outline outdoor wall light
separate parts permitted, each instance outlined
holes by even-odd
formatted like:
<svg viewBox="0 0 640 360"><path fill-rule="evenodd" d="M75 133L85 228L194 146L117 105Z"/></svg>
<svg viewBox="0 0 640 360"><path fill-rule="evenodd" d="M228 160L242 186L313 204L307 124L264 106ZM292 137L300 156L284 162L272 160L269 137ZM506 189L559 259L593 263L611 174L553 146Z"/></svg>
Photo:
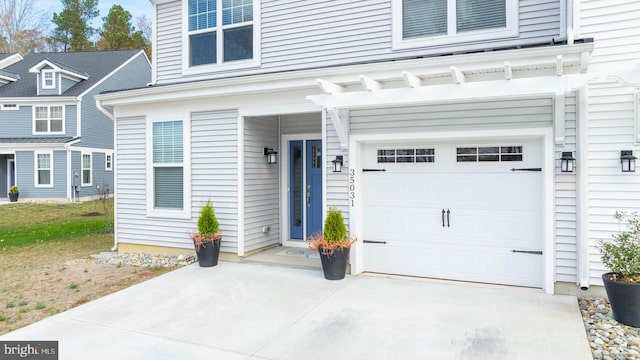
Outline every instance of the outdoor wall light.
<svg viewBox="0 0 640 360"><path fill-rule="evenodd" d="M623 150L622 149L620 158L621 164L621 168L622 172L635 172L635 164L637 157L633 155L633 151L629 150Z"/></svg>
<svg viewBox="0 0 640 360"><path fill-rule="evenodd" d="M277 151L274 150L270 148L264 147L263 152L264 150L264 156L265 154L267 160L267 164L276 164L277 162Z"/></svg>
<svg viewBox="0 0 640 360"><path fill-rule="evenodd" d="M571 173L574 171L575 161L576 160L573 156L573 152L562 152L561 161L561 172L567 173Z"/></svg>
<svg viewBox="0 0 640 360"><path fill-rule="evenodd" d="M343 156L340 155L335 157L335 159L331 161L333 165L333 172L336 173L341 172L343 164Z"/></svg>

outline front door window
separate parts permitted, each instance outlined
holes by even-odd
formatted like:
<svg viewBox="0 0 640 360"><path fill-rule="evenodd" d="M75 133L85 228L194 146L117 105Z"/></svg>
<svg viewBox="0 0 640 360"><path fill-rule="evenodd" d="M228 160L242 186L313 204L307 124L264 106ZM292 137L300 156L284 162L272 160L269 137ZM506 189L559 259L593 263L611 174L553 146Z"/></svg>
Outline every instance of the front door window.
<svg viewBox="0 0 640 360"><path fill-rule="evenodd" d="M322 145L321 140L295 140L289 142L289 237L293 239L302 240L307 237L318 234L322 231Z"/></svg>

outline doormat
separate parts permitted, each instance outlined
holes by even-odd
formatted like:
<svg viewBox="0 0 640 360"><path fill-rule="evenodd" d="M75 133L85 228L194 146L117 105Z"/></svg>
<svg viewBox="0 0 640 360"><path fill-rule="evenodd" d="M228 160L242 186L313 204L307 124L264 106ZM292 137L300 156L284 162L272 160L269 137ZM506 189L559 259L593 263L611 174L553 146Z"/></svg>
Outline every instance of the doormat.
<svg viewBox="0 0 640 360"><path fill-rule="evenodd" d="M319 258L319 255L317 251L313 251L308 249L287 249L280 252L276 253L276 255L289 256L303 257L308 258Z"/></svg>

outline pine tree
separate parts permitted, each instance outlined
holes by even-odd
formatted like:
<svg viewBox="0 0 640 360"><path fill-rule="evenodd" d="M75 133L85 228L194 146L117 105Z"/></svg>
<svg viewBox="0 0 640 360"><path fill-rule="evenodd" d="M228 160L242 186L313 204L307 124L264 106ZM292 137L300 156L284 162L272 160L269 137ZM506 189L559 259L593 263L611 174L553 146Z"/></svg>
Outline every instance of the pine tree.
<svg viewBox="0 0 640 360"><path fill-rule="evenodd" d="M89 25L92 19L98 16L98 0L61 0L63 7L62 12L53 14L53 21L56 25L52 35L49 39L50 47L66 52L94 50L94 46L91 39L96 30Z"/></svg>
<svg viewBox="0 0 640 360"><path fill-rule="evenodd" d="M103 50L118 50L143 49L148 50L149 46L149 42L145 37L142 31L139 31L131 24L132 14L119 5L113 5L110 10L107 16L103 18L103 27L100 33L101 38L98 42L98 49Z"/></svg>

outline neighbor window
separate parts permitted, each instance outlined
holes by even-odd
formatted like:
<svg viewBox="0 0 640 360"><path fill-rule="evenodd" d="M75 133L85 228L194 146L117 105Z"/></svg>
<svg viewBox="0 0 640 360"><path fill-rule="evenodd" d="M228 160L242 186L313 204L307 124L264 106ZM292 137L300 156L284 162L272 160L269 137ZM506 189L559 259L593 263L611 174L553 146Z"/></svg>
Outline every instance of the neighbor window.
<svg viewBox="0 0 640 360"><path fill-rule="evenodd" d="M55 75L54 71L50 70L43 70L42 73L42 77L43 81L42 88L45 89L51 89L55 88Z"/></svg>
<svg viewBox="0 0 640 360"><path fill-rule="evenodd" d="M399 0L394 2L394 21L393 26L394 46L399 47L429 46L440 45L456 42L479 41L517 35L518 2L514 0Z"/></svg>
<svg viewBox="0 0 640 360"><path fill-rule="evenodd" d="M63 106L35 106L33 111L34 121L34 133L64 133L64 113Z"/></svg>
<svg viewBox="0 0 640 360"><path fill-rule="evenodd" d="M166 121L164 122L154 122L152 128L153 187L153 208L158 209L182 210L184 206L184 168L183 159L184 155L183 140L183 121Z"/></svg>
<svg viewBox="0 0 640 360"><path fill-rule="evenodd" d="M91 154L82 154L82 186L91 186L92 184L92 158Z"/></svg>
<svg viewBox="0 0 640 360"><path fill-rule="evenodd" d="M105 154L105 169L106 171L110 171L113 170L113 155L112 153L109 153Z"/></svg>
<svg viewBox="0 0 640 360"><path fill-rule="evenodd" d="M194 66L210 64L221 64L241 60L254 59L254 0L188 0L188 17L187 24L188 28L189 66Z"/></svg>
<svg viewBox="0 0 640 360"><path fill-rule="evenodd" d="M36 187L49 187L53 185L52 172L53 168L52 163L52 153L35 153L35 183Z"/></svg>

